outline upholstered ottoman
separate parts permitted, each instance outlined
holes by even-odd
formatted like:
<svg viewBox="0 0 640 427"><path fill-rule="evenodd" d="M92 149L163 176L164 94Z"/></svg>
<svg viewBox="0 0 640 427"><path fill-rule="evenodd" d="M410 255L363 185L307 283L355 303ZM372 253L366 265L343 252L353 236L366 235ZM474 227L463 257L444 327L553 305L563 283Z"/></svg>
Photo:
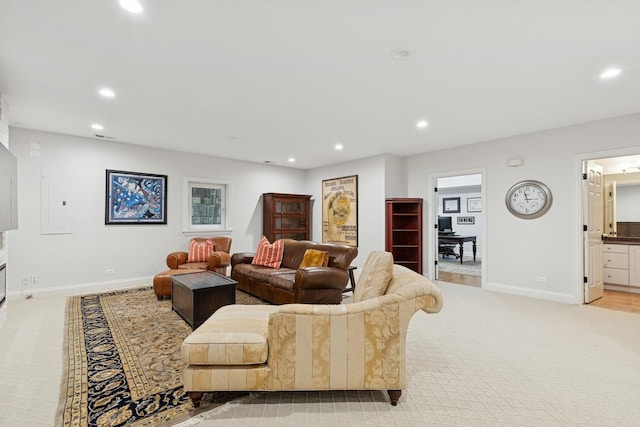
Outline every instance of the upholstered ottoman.
<svg viewBox="0 0 640 427"><path fill-rule="evenodd" d="M171 296L172 288L172 276L182 274L186 274L207 271L203 269L173 269L158 274L153 278L153 282L154 292L158 300L162 300L164 296Z"/></svg>

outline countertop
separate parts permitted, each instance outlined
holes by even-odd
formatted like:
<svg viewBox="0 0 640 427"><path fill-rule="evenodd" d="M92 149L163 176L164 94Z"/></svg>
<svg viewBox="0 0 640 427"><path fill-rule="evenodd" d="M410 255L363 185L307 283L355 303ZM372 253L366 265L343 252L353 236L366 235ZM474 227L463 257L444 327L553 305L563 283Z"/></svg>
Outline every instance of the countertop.
<svg viewBox="0 0 640 427"><path fill-rule="evenodd" d="M604 242L615 243L634 245L640 245L640 237L634 237L614 236L604 236L603 239Z"/></svg>

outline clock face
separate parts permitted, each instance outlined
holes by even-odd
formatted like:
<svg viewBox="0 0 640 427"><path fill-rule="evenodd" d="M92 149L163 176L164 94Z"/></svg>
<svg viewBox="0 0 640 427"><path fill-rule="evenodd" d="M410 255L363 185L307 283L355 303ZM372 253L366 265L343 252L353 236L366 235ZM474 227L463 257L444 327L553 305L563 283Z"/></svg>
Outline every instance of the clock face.
<svg viewBox="0 0 640 427"><path fill-rule="evenodd" d="M520 218L530 219L539 217L545 213L549 208L551 204L552 198L550 190L544 184L537 181L523 181L510 188L506 196L506 205L511 213Z"/></svg>

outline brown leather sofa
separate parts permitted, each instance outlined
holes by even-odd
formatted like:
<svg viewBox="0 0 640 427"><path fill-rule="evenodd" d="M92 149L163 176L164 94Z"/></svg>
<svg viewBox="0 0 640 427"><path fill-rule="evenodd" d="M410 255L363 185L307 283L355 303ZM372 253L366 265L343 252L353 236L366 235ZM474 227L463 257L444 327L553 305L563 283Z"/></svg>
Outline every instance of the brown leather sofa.
<svg viewBox="0 0 640 427"><path fill-rule="evenodd" d="M290 239L283 239L284 245L283 257L280 268L272 268L251 264L254 253L236 253L231 256L231 278L238 282L237 288L273 304L301 303L320 304L339 304L349 279L348 268L358 252L357 248L345 245L328 243L318 243L310 241L298 241ZM298 268L302 262L306 249L312 249L329 252L328 267L314 267Z"/></svg>

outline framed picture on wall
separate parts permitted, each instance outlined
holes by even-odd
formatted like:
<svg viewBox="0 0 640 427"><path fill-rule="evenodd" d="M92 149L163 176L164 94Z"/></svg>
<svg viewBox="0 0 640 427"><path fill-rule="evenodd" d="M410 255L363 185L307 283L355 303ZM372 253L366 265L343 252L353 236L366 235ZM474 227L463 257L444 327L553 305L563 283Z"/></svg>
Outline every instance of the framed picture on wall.
<svg viewBox="0 0 640 427"><path fill-rule="evenodd" d="M474 197L476 198L467 198L467 211L470 212L481 212L482 210L482 198L478 197Z"/></svg>
<svg viewBox="0 0 640 427"><path fill-rule="evenodd" d="M443 213L460 213L460 197L456 197L454 198L443 198Z"/></svg>
<svg viewBox="0 0 640 427"><path fill-rule="evenodd" d="M357 247L358 245L358 175L322 180L322 243L339 243Z"/></svg>
<svg viewBox="0 0 640 427"><path fill-rule="evenodd" d="M167 175L161 175L112 170L106 170L105 225L120 224L167 224Z"/></svg>

